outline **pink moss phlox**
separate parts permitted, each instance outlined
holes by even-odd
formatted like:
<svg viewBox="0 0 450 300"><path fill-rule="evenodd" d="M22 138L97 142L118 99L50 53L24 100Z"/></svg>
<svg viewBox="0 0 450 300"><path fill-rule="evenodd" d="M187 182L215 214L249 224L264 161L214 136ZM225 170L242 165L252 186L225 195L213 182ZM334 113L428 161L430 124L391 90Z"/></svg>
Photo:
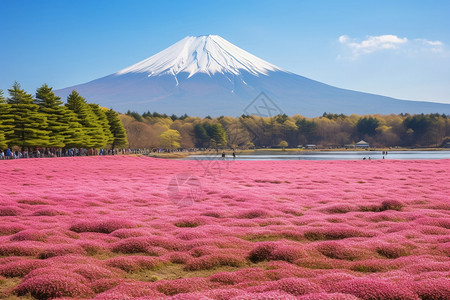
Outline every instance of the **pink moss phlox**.
<svg viewBox="0 0 450 300"><path fill-rule="evenodd" d="M305 238L312 241L323 240L337 240L355 237L368 237L373 236L372 232L363 231L359 229L346 225L340 225L338 226L331 226L324 228L320 228L322 227L311 229L307 229L304 233Z"/></svg>
<svg viewBox="0 0 450 300"><path fill-rule="evenodd" d="M78 245L84 249L86 251L87 255L94 255L103 252L109 251L108 246L103 243L91 240L83 240L81 241L80 241L76 244Z"/></svg>
<svg viewBox="0 0 450 300"><path fill-rule="evenodd" d="M93 296L93 292L90 288L73 278L68 277L55 274L44 274L46 275L41 275L25 280L18 285L15 291L19 296L23 296L29 293L32 296L38 299L47 299L59 297L66 297L85 298Z"/></svg>
<svg viewBox="0 0 450 300"><path fill-rule="evenodd" d="M124 279L116 278L102 278L92 282L90 285L91 289L97 294L102 293L115 287L124 281L122 280Z"/></svg>
<svg viewBox="0 0 450 300"><path fill-rule="evenodd" d="M10 255L19 256L34 256L38 254L41 250L42 244L38 242L30 241L23 241L19 242L5 243L1 245L0 246L0 256L12 256Z"/></svg>
<svg viewBox="0 0 450 300"><path fill-rule="evenodd" d="M430 300L443 300L450 299L450 278L440 278L438 279L427 279L419 281L414 283L413 290L418 294L421 299Z"/></svg>
<svg viewBox="0 0 450 300"><path fill-rule="evenodd" d="M68 269L71 267L67 266L61 266L61 268L57 267L52 267L54 266L48 267L38 268L31 271L25 276L23 277L23 281L25 281L33 278L36 277L47 275L57 275L61 277L65 277L73 279L83 284L87 284L88 280L84 277Z"/></svg>
<svg viewBox="0 0 450 300"><path fill-rule="evenodd" d="M235 256L222 254L213 254L211 255L207 255L192 259L187 262L184 268L186 271L207 270L222 266L239 267L243 265L244 261L240 258Z"/></svg>
<svg viewBox="0 0 450 300"><path fill-rule="evenodd" d="M124 239L112 245L112 251L118 253L132 254L137 253L146 253L150 255L157 256L163 255L166 251L164 248L156 246L151 246L151 240L147 237L132 237L130 238Z"/></svg>
<svg viewBox="0 0 450 300"><path fill-rule="evenodd" d="M353 211L358 211L359 209L356 205L344 204L333 204L331 205L330 205L321 209L321 211L331 214L344 214Z"/></svg>
<svg viewBox="0 0 450 300"><path fill-rule="evenodd" d="M336 293L329 294L325 293L313 293L305 295L304 295L297 298L297 300L358 300L361 299L353 295L348 294Z"/></svg>
<svg viewBox="0 0 450 300"><path fill-rule="evenodd" d="M95 281L95 280L111 278L115 278L123 274L120 272L113 272L110 270L103 267L96 265L88 264L84 264L74 268L72 271L82 276L90 281Z"/></svg>
<svg viewBox="0 0 450 300"><path fill-rule="evenodd" d="M56 209L52 208L43 208L36 210L33 214L33 216L56 216L60 215L65 214L65 213Z"/></svg>
<svg viewBox="0 0 450 300"><path fill-rule="evenodd" d="M186 293L178 294L165 298L165 300L216 300L213 298L209 297L205 295L201 292L196 292L192 293Z"/></svg>
<svg viewBox="0 0 450 300"><path fill-rule="evenodd" d="M21 259L21 260L5 263L0 265L0 274L7 277L22 277L28 274L32 270L40 268L45 267L48 263L44 261L33 259Z"/></svg>
<svg viewBox="0 0 450 300"><path fill-rule="evenodd" d="M77 233L84 232L93 232L104 233L109 234L116 230L123 228L131 228L136 226L134 222L124 219L108 219L104 220L97 220L81 221L73 224L69 229Z"/></svg>
<svg viewBox="0 0 450 300"><path fill-rule="evenodd" d="M10 237L10 240L13 241L45 241L45 240L47 236L44 232L38 230L32 229L28 229L17 233Z"/></svg>
<svg viewBox="0 0 450 300"><path fill-rule="evenodd" d="M319 293L324 291L319 285L307 279L299 278L285 278L277 281L273 281L267 284L265 289L266 291L273 290L280 290L296 296L312 293Z"/></svg>
<svg viewBox="0 0 450 300"><path fill-rule="evenodd" d="M84 248L79 245L75 244L61 244L63 245L58 245L52 246L42 251L37 256L41 259L46 259L52 257L58 256L62 256L70 254L87 255L86 249L85 251Z"/></svg>
<svg viewBox="0 0 450 300"><path fill-rule="evenodd" d="M406 256L410 254L410 250L405 247L401 245L393 244L383 244L376 247L376 252L382 256L383 256L390 259L394 259L402 256Z"/></svg>
<svg viewBox="0 0 450 300"><path fill-rule="evenodd" d="M194 292L199 291L206 290L212 285L204 278L181 278L183 279L169 280L165 280L159 281L155 283L156 289L160 292L166 295L173 295L183 293Z"/></svg>
<svg viewBox="0 0 450 300"><path fill-rule="evenodd" d="M150 233L148 229L140 228L120 228L122 229L118 229L112 232L111 235L122 239L126 238L135 237L146 236L150 235Z"/></svg>
<svg viewBox="0 0 450 300"><path fill-rule="evenodd" d="M164 256L163 257L172 263L179 264L186 264L192 257L188 254L184 252L174 252L167 254Z"/></svg>
<svg viewBox="0 0 450 300"><path fill-rule="evenodd" d="M2 206L4 207L0 207L0 217L13 216L19 216L21 213L22 215L22 210L18 209L17 207L9 206Z"/></svg>
<svg viewBox="0 0 450 300"><path fill-rule="evenodd" d="M192 240L197 239L206 238L209 236L204 232L195 230L188 230L190 231L185 231L177 233L176 236L178 239L185 240Z"/></svg>
<svg viewBox="0 0 450 300"><path fill-rule="evenodd" d="M317 250L322 254L328 257L333 259L348 260L354 260L359 257L357 251L348 247L343 243L340 243L332 241L330 242L323 242L317 245Z"/></svg>
<svg viewBox="0 0 450 300"><path fill-rule="evenodd" d="M401 211L404 205L401 201L392 199L389 200L384 200L381 204L381 208L379 208L383 211L384 210L394 210Z"/></svg>
<svg viewBox="0 0 450 300"><path fill-rule="evenodd" d="M350 294L365 300L420 300L416 293L400 285L382 280L363 278L359 278L345 281L338 282L332 287L332 291L335 292Z"/></svg>
<svg viewBox="0 0 450 300"><path fill-rule="evenodd" d="M137 281L134 282L129 280L118 283L118 284L102 293L98 294L94 299L106 299L110 300L115 299L163 299L164 294L156 290L154 283L141 282Z"/></svg>
<svg viewBox="0 0 450 300"><path fill-rule="evenodd" d="M281 291L266 291L268 292L256 293L242 293L242 294L232 298L229 300L295 300L298 298L297 297L288 293Z"/></svg>
<svg viewBox="0 0 450 300"><path fill-rule="evenodd" d="M183 228L185 227L192 228L207 224L207 218L198 216L192 216L190 217L185 217L176 221L174 224L175 226Z"/></svg>
<svg viewBox="0 0 450 300"><path fill-rule="evenodd" d="M105 261L106 266L117 268L127 272L132 272L140 270L156 270L165 262L158 258L143 256L134 256L120 256L109 259Z"/></svg>
<svg viewBox="0 0 450 300"><path fill-rule="evenodd" d="M243 211L238 214L237 217L239 218L246 219L265 218L270 216L270 214L267 210L263 209L251 209L249 210Z"/></svg>
<svg viewBox="0 0 450 300"><path fill-rule="evenodd" d="M2 221L3 224L0 224L0 236L3 235L9 235L14 234L26 229L27 228L23 226L14 222L7 223Z"/></svg>
<svg viewBox="0 0 450 300"><path fill-rule="evenodd" d="M274 260L281 260L289 262L293 262L297 259L302 255L302 250L297 246L285 245L283 241L277 242L264 242L257 244L253 248L248 254L247 258L252 262L256 263L267 260L267 261Z"/></svg>

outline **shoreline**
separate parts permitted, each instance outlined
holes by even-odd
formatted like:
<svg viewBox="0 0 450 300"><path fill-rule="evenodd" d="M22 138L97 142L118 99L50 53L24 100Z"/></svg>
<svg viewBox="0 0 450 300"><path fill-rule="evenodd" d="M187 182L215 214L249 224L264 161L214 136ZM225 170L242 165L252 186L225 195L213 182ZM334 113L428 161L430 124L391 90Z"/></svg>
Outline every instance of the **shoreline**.
<svg viewBox="0 0 450 300"><path fill-rule="evenodd" d="M284 150L278 149L261 148L257 149L237 150L235 151L237 155L257 155L258 152L276 152L288 154L301 153L326 152L354 152L369 153L386 151L390 152L407 151L411 152L424 151L450 151L450 148L394 148L396 149L382 148L358 149L341 149L343 148L335 149L308 149L288 148ZM175 159L179 159L188 157L194 155L208 155L215 152L215 150L211 150L209 151L179 152L174 152L152 153L143 156L156 158ZM219 150L219 154L223 151L228 155L232 155L230 154L234 151L230 150Z"/></svg>

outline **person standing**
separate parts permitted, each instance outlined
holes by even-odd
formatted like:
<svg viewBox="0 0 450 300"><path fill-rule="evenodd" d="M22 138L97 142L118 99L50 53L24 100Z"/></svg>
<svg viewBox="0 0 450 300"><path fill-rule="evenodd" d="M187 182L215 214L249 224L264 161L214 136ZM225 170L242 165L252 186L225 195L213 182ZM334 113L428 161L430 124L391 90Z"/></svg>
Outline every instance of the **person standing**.
<svg viewBox="0 0 450 300"><path fill-rule="evenodd" d="M12 155L12 153L9 147L6 151L5 155L6 157L6 159L11 159Z"/></svg>

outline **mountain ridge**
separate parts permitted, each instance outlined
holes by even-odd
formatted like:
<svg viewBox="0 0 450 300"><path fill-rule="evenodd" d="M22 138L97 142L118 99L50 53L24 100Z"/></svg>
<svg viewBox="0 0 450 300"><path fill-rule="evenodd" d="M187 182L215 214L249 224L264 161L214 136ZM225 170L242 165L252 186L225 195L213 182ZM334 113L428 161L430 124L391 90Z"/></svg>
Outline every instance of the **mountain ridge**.
<svg viewBox="0 0 450 300"><path fill-rule="evenodd" d="M172 114L187 114L195 116L216 116L223 115L238 116L242 114L245 107L263 92L287 114L301 114L307 116L317 116L325 112L350 114L426 113L436 112L450 114L450 104L420 101L401 100L383 96L338 88L292 73L259 58L216 35L198 36L188 36L169 47L148 58L110 75L82 84L55 91L59 96L66 97L74 88L90 101L120 111L134 110L138 112L149 111Z"/></svg>

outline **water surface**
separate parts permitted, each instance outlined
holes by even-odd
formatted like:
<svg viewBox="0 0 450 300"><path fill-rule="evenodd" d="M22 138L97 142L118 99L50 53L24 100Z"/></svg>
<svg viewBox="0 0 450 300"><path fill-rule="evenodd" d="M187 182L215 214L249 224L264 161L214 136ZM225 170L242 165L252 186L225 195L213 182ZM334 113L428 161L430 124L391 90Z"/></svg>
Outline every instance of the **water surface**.
<svg viewBox="0 0 450 300"><path fill-rule="evenodd" d="M288 151L284 152L278 151L258 151L248 154L241 154L237 152L236 160L357 160L370 159L374 160L385 159L410 160L431 159L450 159L450 150L448 151L388 151L388 155L383 155L381 151L310 151L300 152ZM186 160L218 160L222 159L220 154L218 155L214 154L208 155L194 155L184 158ZM232 160L231 152L226 151L226 160Z"/></svg>

